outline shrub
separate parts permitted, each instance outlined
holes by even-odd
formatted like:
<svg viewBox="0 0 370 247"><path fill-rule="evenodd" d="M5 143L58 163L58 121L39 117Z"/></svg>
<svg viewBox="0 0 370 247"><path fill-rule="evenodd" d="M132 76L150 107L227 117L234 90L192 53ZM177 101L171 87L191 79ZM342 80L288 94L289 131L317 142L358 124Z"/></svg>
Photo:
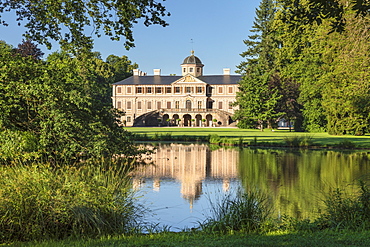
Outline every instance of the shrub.
<svg viewBox="0 0 370 247"><path fill-rule="evenodd" d="M284 140L287 146L292 147L307 147L312 145L313 144L311 136L292 136L290 137L285 137Z"/></svg>
<svg viewBox="0 0 370 247"><path fill-rule="evenodd" d="M0 167L2 178L0 182L0 235L4 241L25 241L47 239L59 239L72 236L87 237L94 237L116 233L122 233L127 232L136 226L136 220L140 215L134 203L133 195L130 190L124 167L110 167L98 164L85 165L78 168L69 166L61 168L53 168L49 165L35 164L31 166L18 165L13 167Z"/></svg>
<svg viewBox="0 0 370 247"><path fill-rule="evenodd" d="M351 141L347 140L343 140L339 142L336 146L336 147L341 148L348 149L352 149L356 147L356 144Z"/></svg>

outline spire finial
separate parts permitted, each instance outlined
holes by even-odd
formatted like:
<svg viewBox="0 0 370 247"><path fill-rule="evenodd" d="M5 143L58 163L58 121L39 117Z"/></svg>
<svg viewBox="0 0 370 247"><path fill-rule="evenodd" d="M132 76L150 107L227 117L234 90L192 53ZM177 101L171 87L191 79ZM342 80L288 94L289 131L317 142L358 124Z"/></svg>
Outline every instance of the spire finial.
<svg viewBox="0 0 370 247"><path fill-rule="evenodd" d="M191 55L194 55L194 51L193 46L194 42L192 38L191 40L191 44L192 48L191 51Z"/></svg>

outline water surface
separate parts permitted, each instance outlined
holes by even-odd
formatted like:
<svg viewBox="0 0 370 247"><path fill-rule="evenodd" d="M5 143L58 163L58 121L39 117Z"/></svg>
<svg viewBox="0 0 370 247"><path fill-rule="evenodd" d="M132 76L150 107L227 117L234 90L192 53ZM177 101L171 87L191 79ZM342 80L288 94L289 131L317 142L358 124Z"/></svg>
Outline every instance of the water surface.
<svg viewBox="0 0 370 247"><path fill-rule="evenodd" d="M366 152L350 152L336 151L265 149L213 148L203 144L171 144L169 145L158 145L150 161L154 165L148 165L136 171L133 177L133 186L143 197L139 200L151 209L146 220L161 227L169 227L173 231L196 227L201 222L210 214L210 204L215 202L227 193L234 193L239 186L250 189L259 190L268 195L274 206L274 216L286 215L299 218L308 218L313 219L324 209L323 200L329 191L335 188L343 188L349 193L356 193L358 179L367 180L370 170L370 155Z"/></svg>

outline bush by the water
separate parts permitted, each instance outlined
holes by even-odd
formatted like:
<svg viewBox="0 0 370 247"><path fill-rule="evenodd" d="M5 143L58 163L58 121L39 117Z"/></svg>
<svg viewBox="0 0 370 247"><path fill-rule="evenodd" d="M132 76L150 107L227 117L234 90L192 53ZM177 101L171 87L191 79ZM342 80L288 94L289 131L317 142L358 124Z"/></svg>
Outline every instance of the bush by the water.
<svg viewBox="0 0 370 247"><path fill-rule="evenodd" d="M18 165L11 167L4 166L0 168L1 177L0 184L0 238L4 241L25 241L45 239L60 239L73 236L94 237L111 234L117 234L127 232L137 226L137 221L140 217L139 210L135 205L133 195L129 187L125 167L109 166L99 164L83 165L79 167L65 166L57 169L45 164L35 164L30 166Z"/></svg>
<svg viewBox="0 0 370 247"><path fill-rule="evenodd" d="M286 145L290 147L308 147L312 145L313 144L312 137L310 136L293 136L289 137L285 137L284 140Z"/></svg>

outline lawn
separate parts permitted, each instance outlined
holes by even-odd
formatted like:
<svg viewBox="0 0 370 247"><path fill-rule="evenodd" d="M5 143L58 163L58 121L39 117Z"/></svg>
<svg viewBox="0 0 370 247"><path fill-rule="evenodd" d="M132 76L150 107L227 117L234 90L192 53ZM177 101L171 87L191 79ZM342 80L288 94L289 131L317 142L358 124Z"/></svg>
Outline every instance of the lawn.
<svg viewBox="0 0 370 247"><path fill-rule="evenodd" d="M131 132L138 134L145 134L148 136L153 136L157 133L159 135L171 134L173 136L206 136L215 134L221 137L227 137L233 139L237 139L242 138L244 142L248 143L257 140L258 142L271 143L284 143L285 138L294 137L299 137L301 136L311 138L313 145L322 147L338 145L340 142L347 141L354 143L357 148L370 148L370 135L360 136L352 136L348 135L338 136L333 136L326 133L316 133L294 132L289 132L289 130L278 130L272 131L267 129L263 131L255 129L222 128L221 127L211 128L201 128L197 127L193 128L189 127L188 128L168 127L127 127L126 129Z"/></svg>
<svg viewBox="0 0 370 247"><path fill-rule="evenodd" d="M223 234L185 233L162 233L143 235L126 236L97 239L79 240L49 241L38 243L29 243L13 244L9 246L49 247L76 246L136 246L174 246L178 247L182 246L186 247L191 246L323 246L328 247L351 246L370 246L369 231L362 232L340 231L320 231L312 233L308 232L288 233L275 232L267 234L247 234L243 233Z"/></svg>

